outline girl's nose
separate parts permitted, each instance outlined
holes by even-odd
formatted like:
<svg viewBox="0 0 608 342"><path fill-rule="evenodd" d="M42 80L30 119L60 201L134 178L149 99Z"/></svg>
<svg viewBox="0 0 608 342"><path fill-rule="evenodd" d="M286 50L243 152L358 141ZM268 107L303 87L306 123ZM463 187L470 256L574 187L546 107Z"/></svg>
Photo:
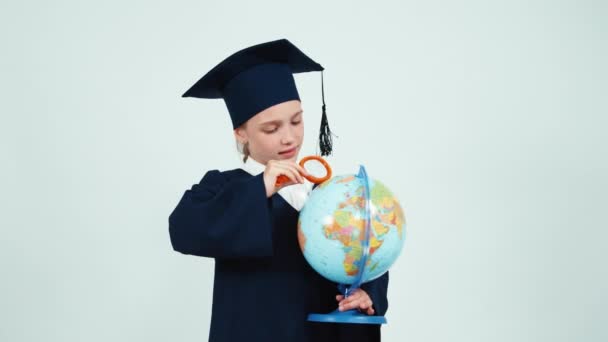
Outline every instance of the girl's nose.
<svg viewBox="0 0 608 342"><path fill-rule="evenodd" d="M281 140L281 143L285 145L289 145L293 143L295 140L295 138L290 134L286 134L285 136L284 134Z"/></svg>
<svg viewBox="0 0 608 342"><path fill-rule="evenodd" d="M287 145L291 144L295 142L295 136L294 132L290 129L286 129L281 138L281 143L285 145Z"/></svg>

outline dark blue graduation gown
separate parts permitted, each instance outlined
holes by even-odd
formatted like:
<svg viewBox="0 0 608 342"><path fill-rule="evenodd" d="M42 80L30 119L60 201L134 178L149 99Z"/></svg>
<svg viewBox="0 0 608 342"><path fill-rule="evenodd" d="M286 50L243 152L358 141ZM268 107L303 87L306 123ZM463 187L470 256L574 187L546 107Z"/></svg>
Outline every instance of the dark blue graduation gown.
<svg viewBox="0 0 608 342"><path fill-rule="evenodd" d="M290 342L327 341L380 341L380 326L372 325L313 323L306 320L308 313L329 313L337 308L335 297L338 292L336 284L321 277L307 264L299 247L297 236L297 222L299 213L277 193L267 199L262 174L253 176L241 169L221 172L217 170L208 171L200 182L187 190L169 217L169 230L171 242L174 250L184 254L215 258L215 271L211 322L209 342L238 341ZM377 315L384 315L388 307L387 297L388 273L381 277L362 286L372 299Z"/></svg>

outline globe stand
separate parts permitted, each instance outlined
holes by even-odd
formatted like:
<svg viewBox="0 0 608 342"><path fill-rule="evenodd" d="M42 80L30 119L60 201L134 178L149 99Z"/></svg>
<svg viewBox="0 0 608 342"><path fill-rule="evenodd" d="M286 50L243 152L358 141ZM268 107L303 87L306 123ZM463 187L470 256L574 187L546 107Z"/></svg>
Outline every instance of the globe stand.
<svg viewBox="0 0 608 342"><path fill-rule="evenodd" d="M341 284L338 287L346 299L352 291L360 287L362 281L365 268L369 254L369 245L371 230L371 225L370 204L371 200L369 184L369 180L365 169L361 164L357 178L361 179L364 185L365 196L365 210L364 214L365 220L365 237L362 242L363 252L360 263L360 267L354 282L350 287L346 288L346 286ZM360 312L356 309L344 311L336 310L327 314L318 314L314 313L308 315L308 321L327 323L343 323L366 324L386 324L388 320L383 316L370 316Z"/></svg>
<svg viewBox="0 0 608 342"><path fill-rule="evenodd" d="M355 309L344 311L336 310L330 313L326 314L308 314L308 321L320 322L325 323L343 323L366 324L386 324L387 322L386 318L382 316L370 316L360 312Z"/></svg>

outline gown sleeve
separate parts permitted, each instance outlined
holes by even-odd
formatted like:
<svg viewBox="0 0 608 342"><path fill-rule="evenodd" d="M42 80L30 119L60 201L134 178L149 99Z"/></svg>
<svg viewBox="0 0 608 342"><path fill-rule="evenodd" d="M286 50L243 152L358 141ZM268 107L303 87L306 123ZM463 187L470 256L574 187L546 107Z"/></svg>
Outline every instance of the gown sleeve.
<svg viewBox="0 0 608 342"><path fill-rule="evenodd" d="M375 311L375 315L380 316L384 316L388 308L388 301L387 294L389 278L389 273L388 271L378 278L377 278L370 282L362 284L360 287L369 295L373 303L373 307Z"/></svg>
<svg viewBox="0 0 608 342"><path fill-rule="evenodd" d="M267 198L263 178L263 173L255 176L227 181L225 176L217 170L213 170L206 173L199 184L194 185L185 192L178 204L169 217L169 232L173 249L183 254L217 258L250 258L271 256L273 252L272 236L271 201Z"/></svg>

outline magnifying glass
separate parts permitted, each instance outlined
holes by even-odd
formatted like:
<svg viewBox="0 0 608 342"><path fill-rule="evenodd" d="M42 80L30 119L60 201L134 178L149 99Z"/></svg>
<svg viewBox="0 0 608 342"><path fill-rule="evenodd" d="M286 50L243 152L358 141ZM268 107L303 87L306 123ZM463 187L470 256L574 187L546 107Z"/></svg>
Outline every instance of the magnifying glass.
<svg viewBox="0 0 608 342"><path fill-rule="evenodd" d="M315 184L319 184L331 178L332 174L332 170L326 160L319 156L306 156L300 160L299 165L307 170L311 175L307 176L303 175L306 179ZM314 165L315 164L320 163L325 170L325 176L319 177L312 175L313 172L306 168L305 164L311 161L315 161ZM275 184L276 188L291 180L287 176L283 175L279 175Z"/></svg>

